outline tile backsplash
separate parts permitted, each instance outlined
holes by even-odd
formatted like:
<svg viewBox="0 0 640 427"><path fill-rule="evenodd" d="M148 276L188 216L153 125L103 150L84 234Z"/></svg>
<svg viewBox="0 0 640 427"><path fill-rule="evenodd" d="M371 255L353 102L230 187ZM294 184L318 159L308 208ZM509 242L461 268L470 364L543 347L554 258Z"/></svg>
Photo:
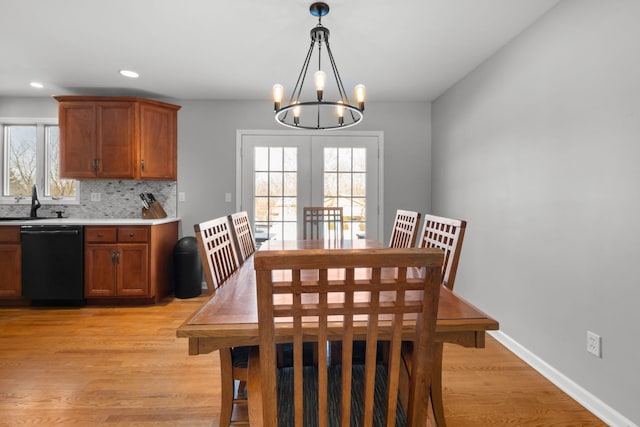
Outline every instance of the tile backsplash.
<svg viewBox="0 0 640 427"><path fill-rule="evenodd" d="M107 181L99 180L80 181L80 205L48 205L44 202L38 212L38 216L55 216L55 211L63 211L63 216L71 218L126 218L136 219L141 218L142 203L139 196L142 192L153 193L156 199L162 206L169 217L176 217L177 182L173 181L152 181L118 180ZM0 216L29 216L29 204L9 204L0 206ZM91 193L100 193L100 201L91 201Z"/></svg>

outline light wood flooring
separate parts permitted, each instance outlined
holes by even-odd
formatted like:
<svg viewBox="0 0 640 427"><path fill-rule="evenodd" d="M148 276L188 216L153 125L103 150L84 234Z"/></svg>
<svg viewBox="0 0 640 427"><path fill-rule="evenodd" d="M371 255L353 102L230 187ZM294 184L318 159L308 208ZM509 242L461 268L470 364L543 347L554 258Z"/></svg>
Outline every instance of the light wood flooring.
<svg viewBox="0 0 640 427"><path fill-rule="evenodd" d="M206 296L190 299L172 299L156 306L130 307L40 308L0 308L0 426L217 426L219 413L219 370L217 354L187 356L187 340L175 338L175 331L185 318L202 304ZM450 427L467 426L600 426L604 424L490 337L486 349L466 349L451 345L445 347L443 380L446 417Z"/></svg>

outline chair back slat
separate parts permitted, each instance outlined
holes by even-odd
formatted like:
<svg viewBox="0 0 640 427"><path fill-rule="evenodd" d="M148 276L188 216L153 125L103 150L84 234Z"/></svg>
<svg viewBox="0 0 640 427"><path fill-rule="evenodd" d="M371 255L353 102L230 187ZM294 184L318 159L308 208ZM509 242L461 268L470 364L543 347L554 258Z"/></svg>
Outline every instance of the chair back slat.
<svg viewBox="0 0 640 427"><path fill-rule="evenodd" d="M236 271L239 265L234 243L229 225L228 218L225 216L194 225L200 255L204 268L207 287L210 293L219 287L232 273Z"/></svg>
<svg viewBox="0 0 640 427"><path fill-rule="evenodd" d="M417 212L402 210L397 210L392 231L389 247L394 248L409 248L414 247L418 233L421 214Z"/></svg>
<svg viewBox="0 0 640 427"><path fill-rule="evenodd" d="M229 220L233 234L234 239L239 260L242 264L249 256L255 252L256 246L251 224L246 211L238 212L229 215Z"/></svg>
<svg viewBox="0 0 640 427"><path fill-rule="evenodd" d="M395 424L401 363L400 352L402 339L413 340L417 351L415 363L425 368L415 370L410 379L410 396L407 409L408 425L417 426L426 421L431 367L430 350L436 323L443 255L441 251L427 248L387 248L373 250L355 249L258 251L254 256L256 275L260 345L260 370L264 426L275 426L278 419L276 380L277 359L274 349L276 342L293 342L294 425L302 427L305 417L303 403L303 384L309 371L303 366L303 342L316 342L318 350L317 378L318 384L318 414L306 414L318 419L318 426L327 426L330 408L337 406L343 425L349 425L349 420L355 416L363 426L373 426L374 412L380 410L374 400L377 365L377 341L390 341L390 355L387 368L387 390L383 413ZM353 372L352 351L354 340L366 340L362 413L352 414L352 388L361 384L351 384ZM331 392L332 368L327 363L327 341L342 340L341 393ZM415 328L407 332L407 320L415 320ZM340 326L336 332L336 321Z"/></svg>
<svg viewBox="0 0 640 427"><path fill-rule="evenodd" d="M424 215L424 224L419 242L418 243L419 247L434 248L443 249L445 258L442 273L442 284L448 288L453 290L462 246L467 223L463 220L449 218L430 215Z"/></svg>
<svg viewBox="0 0 640 427"><path fill-rule="evenodd" d="M303 240L324 240L343 241L343 207L303 207Z"/></svg>

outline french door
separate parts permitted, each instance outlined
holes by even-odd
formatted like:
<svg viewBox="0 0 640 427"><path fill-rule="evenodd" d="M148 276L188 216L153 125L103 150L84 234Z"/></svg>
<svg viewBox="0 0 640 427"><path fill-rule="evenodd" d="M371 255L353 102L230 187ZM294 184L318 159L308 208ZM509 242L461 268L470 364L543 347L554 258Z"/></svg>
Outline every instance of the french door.
<svg viewBox="0 0 640 427"><path fill-rule="evenodd" d="M360 238L377 239L381 236L382 164L383 141L381 132L353 132L333 133L248 131L238 131L237 141L238 167L237 183L240 203L239 210L246 210L255 227L256 239L301 239L302 207L307 206L342 206L344 215L344 238L348 240Z"/></svg>

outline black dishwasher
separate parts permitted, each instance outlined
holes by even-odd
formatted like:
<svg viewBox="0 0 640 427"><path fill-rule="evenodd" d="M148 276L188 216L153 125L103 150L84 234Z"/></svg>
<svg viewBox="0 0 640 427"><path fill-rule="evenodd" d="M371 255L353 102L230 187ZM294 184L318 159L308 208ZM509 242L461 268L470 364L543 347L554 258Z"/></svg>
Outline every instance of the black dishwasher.
<svg viewBox="0 0 640 427"><path fill-rule="evenodd" d="M83 225L26 225L21 227L22 261L22 296L31 299L33 303L80 304L84 303L84 296L83 277L84 273L83 262Z"/></svg>

